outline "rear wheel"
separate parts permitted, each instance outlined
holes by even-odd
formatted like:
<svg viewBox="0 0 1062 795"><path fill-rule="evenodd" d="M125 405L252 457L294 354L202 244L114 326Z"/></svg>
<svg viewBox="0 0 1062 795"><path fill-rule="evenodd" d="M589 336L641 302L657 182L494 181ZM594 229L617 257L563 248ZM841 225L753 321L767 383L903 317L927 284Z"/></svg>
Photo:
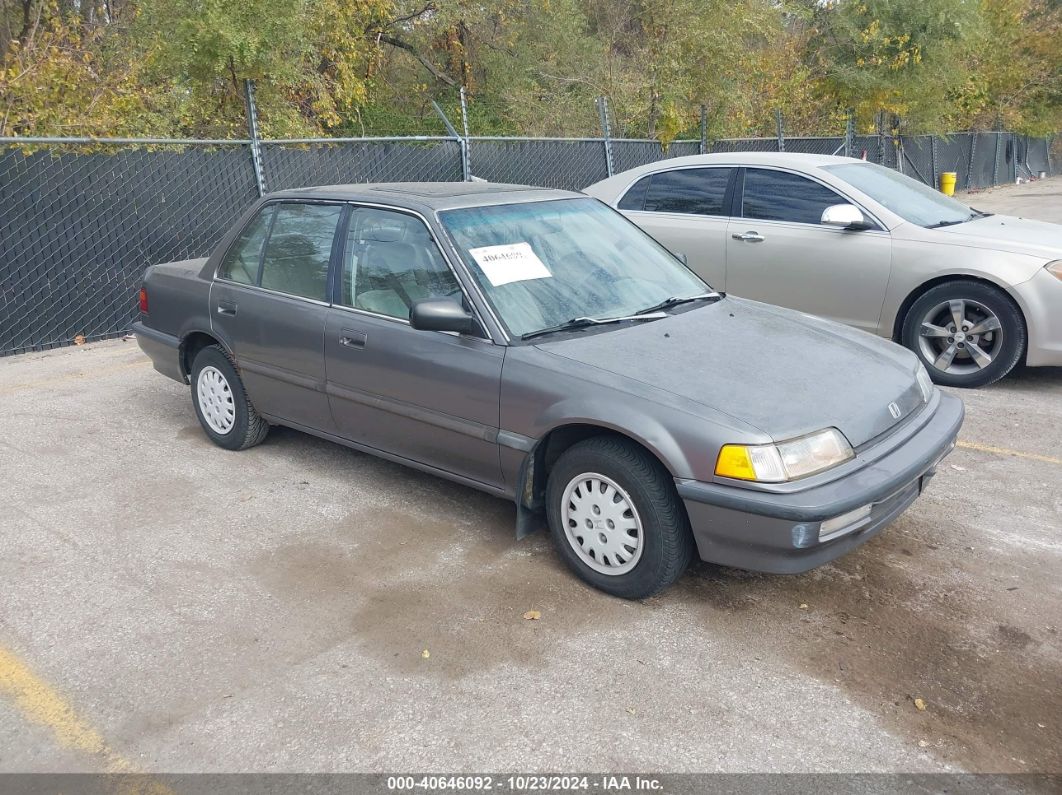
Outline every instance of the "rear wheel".
<svg viewBox="0 0 1062 795"><path fill-rule="evenodd" d="M600 436L578 443L563 453L551 470L547 486L547 512L552 535L561 557L582 580L612 595L630 599L645 599L672 584L689 567L695 547L685 510L676 492L671 478L664 468L638 445L618 437Z"/></svg>
<svg viewBox="0 0 1062 795"><path fill-rule="evenodd" d="M204 347L195 356L190 373L193 404L198 418L206 434L216 444L228 450L241 450L259 444L268 434L269 424L260 417L248 399L241 380L229 357L219 345Z"/></svg>
<svg viewBox="0 0 1062 795"><path fill-rule="evenodd" d="M976 387L988 385L1007 375L1019 362L1026 346L1026 333L1023 319L1016 305L1001 289L981 283L969 281L952 281L931 288L914 303L905 317L902 338L903 343L921 358L934 382L939 384L960 387Z"/></svg>

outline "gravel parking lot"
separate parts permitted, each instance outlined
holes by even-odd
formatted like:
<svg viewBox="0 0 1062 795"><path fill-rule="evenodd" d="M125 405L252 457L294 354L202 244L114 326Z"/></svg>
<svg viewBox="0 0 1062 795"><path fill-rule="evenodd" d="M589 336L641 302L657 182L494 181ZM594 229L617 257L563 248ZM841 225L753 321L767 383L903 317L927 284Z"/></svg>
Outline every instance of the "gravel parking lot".
<svg viewBox="0 0 1062 795"><path fill-rule="evenodd" d="M886 532L844 559L799 577L756 575L699 563L675 588L642 604L618 601L586 588L564 569L543 533L516 543L512 504L292 431L276 429L263 446L238 454L216 448L200 433L187 390L155 373L133 341L115 341L0 360L0 464L6 508L0 514L0 771L748 771L931 771L1062 772L1062 369L1025 370L991 388L962 393L968 412L960 443L924 496ZM973 205L1062 222L1062 179L994 190L968 199Z"/></svg>

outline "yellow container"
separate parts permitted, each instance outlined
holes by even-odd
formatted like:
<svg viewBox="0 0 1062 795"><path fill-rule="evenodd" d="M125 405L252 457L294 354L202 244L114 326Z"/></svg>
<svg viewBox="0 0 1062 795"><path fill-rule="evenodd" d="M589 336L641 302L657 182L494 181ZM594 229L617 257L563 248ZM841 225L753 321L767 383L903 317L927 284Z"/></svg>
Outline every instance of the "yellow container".
<svg viewBox="0 0 1062 795"><path fill-rule="evenodd" d="M948 196L952 196L954 195L957 178L957 172L941 172L939 178L939 188L942 193Z"/></svg>

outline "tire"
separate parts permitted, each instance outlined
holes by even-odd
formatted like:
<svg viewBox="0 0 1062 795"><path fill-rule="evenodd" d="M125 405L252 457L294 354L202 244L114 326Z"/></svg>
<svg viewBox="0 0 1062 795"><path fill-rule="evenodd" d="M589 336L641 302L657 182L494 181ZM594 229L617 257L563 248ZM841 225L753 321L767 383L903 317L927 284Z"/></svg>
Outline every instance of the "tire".
<svg viewBox="0 0 1062 795"><path fill-rule="evenodd" d="M261 443L269 432L269 424L258 415L246 394L243 384L230 358L219 345L202 348L195 356L191 370L191 391L193 406L204 432L216 445L229 450L243 450Z"/></svg>
<svg viewBox="0 0 1062 795"><path fill-rule="evenodd" d="M547 486L547 516L553 540L566 564L585 582L609 594L626 599L644 599L665 589L681 576L693 559L695 546L686 511L678 497L669 473L652 457L630 440L611 436L599 436L580 442L565 451L550 470ZM578 531L588 527L586 521L593 522L593 529L579 541ZM635 535L620 535L634 525ZM570 535L566 523L573 527ZM628 504L633 510L623 511Z"/></svg>
<svg viewBox="0 0 1062 795"><path fill-rule="evenodd" d="M1022 358L1026 346L1027 334L1022 314L1011 298L1001 289L980 282L957 280L934 286L915 301L905 317L902 330L902 344L920 357L935 384L957 387L981 387L995 382L1010 373ZM955 324L956 312L963 320L964 326Z"/></svg>

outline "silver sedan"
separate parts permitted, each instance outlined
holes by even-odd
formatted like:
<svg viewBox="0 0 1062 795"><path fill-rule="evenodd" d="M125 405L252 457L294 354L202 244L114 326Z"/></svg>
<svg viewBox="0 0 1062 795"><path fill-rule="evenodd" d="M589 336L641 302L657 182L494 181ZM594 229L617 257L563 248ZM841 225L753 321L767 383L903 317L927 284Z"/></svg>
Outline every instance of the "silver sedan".
<svg viewBox="0 0 1062 795"><path fill-rule="evenodd" d="M733 153L676 158L633 169L586 188L585 192L615 207L673 251L685 257L690 267L717 289L839 321L899 342L918 354L936 383L969 387L986 385L1008 374L1024 358L1029 366L1062 365L1062 226L977 211L896 171L851 158L781 153Z"/></svg>

